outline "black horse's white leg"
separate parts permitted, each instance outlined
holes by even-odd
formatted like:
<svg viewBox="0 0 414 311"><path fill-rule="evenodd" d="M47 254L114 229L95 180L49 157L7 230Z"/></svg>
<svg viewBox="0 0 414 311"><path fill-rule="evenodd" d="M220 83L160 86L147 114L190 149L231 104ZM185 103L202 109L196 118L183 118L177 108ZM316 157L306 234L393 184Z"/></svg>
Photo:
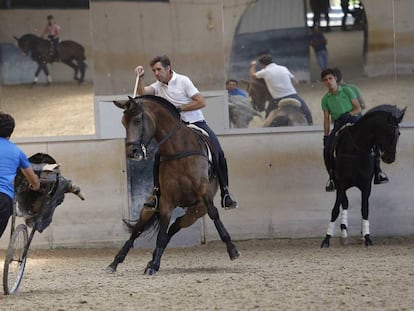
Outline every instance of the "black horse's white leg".
<svg viewBox="0 0 414 311"><path fill-rule="evenodd" d="M156 247L153 252L153 256L151 261L149 261L144 271L144 275L154 275L159 269L162 255L170 239L167 232L171 216L172 215L168 214L160 217L160 225L156 243Z"/></svg>
<svg viewBox="0 0 414 311"><path fill-rule="evenodd" d="M342 214L341 227L340 225L341 231L341 241L344 245L348 243L348 211L349 203L346 194L345 194L343 198L342 205Z"/></svg>
<svg viewBox="0 0 414 311"><path fill-rule="evenodd" d="M240 257L240 253L234 244L232 243L231 238L228 232L224 226L221 220L217 209L214 205L212 201L211 201L206 197L204 197L204 201L207 207L207 212L209 216L213 221L221 239L226 245L227 249L227 251L231 260L238 259L236 258Z"/></svg>
<svg viewBox="0 0 414 311"><path fill-rule="evenodd" d="M364 240L365 246L370 246L374 245L370 237L370 229L368 217L369 215L369 201L368 203L369 197L369 191L368 193L362 192L362 205L361 212L362 216L361 229L362 236Z"/></svg>
<svg viewBox="0 0 414 311"><path fill-rule="evenodd" d="M47 79L47 84L45 85L50 85L50 84L52 81L52 79L49 73L49 71L47 67L47 63L45 62L43 62L39 64L39 66L44 73Z"/></svg>
<svg viewBox="0 0 414 311"><path fill-rule="evenodd" d="M342 198L343 196L341 195L339 190L337 190L336 196L336 200L333 208L331 212L331 220L328 226L326 235L321 245L321 248L329 248L330 244L330 239L334 234L334 230L335 222L337 219L339 215L341 202L342 202Z"/></svg>

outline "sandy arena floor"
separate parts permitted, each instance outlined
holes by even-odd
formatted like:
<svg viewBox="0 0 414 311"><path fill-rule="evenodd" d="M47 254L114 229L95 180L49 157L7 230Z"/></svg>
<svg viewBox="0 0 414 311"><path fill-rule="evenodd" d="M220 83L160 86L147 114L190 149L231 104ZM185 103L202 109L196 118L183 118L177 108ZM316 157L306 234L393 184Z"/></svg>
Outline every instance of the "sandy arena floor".
<svg viewBox="0 0 414 311"><path fill-rule="evenodd" d="M414 303L414 272L412 268L414 255L414 237L385 239L374 238L374 247L367 248L361 244L359 239L353 239L345 247L334 238L330 249L319 249L321 240L256 240L235 242L243 255L235 261L230 261L223 243L215 242L193 248L167 249L164 255L160 271L154 276L143 276L144 267L151 257L151 250L133 249L114 275L104 271L115 255L117 249L76 249L34 250L30 252L25 274L19 292L9 296L0 295L1 310L49 310L60 311L83 310L376 310L412 310ZM0 258L5 258L5 251L0 251Z"/></svg>

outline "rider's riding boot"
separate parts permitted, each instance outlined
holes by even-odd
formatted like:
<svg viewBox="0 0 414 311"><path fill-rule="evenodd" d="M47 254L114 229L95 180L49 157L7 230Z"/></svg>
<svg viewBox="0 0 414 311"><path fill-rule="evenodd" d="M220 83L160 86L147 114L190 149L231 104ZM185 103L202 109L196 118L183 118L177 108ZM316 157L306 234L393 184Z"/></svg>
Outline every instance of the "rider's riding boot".
<svg viewBox="0 0 414 311"><path fill-rule="evenodd" d="M382 171L380 167L380 158L379 151L378 147L374 147L373 151L374 161L374 184L379 184L388 183L389 180L386 174L383 172Z"/></svg>
<svg viewBox="0 0 414 311"><path fill-rule="evenodd" d="M229 192L227 187L225 187L222 192L222 198L221 203L223 208L226 209L233 209L238 207L238 205L236 201L232 198L230 193Z"/></svg>
<svg viewBox="0 0 414 311"><path fill-rule="evenodd" d="M327 183L325 188L326 192L331 192L335 191L336 187L332 177L332 174L334 173L330 172L329 177L329 179Z"/></svg>
<svg viewBox="0 0 414 311"><path fill-rule="evenodd" d="M374 184L381 184L388 183L389 180L387 176L384 172L380 171L379 171L375 173L374 180Z"/></svg>
<svg viewBox="0 0 414 311"><path fill-rule="evenodd" d="M154 186L151 196L148 198L147 202L144 203L144 207L156 210L158 209L159 195L160 195L159 191L159 187Z"/></svg>

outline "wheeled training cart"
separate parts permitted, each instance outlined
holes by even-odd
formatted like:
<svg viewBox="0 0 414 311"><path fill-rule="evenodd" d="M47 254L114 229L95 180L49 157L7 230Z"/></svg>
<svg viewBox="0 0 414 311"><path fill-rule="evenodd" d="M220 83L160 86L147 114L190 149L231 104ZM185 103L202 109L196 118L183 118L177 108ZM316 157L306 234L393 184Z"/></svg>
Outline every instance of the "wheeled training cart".
<svg viewBox="0 0 414 311"><path fill-rule="evenodd" d="M65 193L69 192L73 193L83 200L85 199L79 188L69 180L63 177L60 172L60 167L53 158L46 154L38 153L29 158L35 172L39 177L41 186L39 190L35 191L30 189L27 181L21 172L16 175L15 186L15 198L13 206L13 210L11 226L11 235L4 264L3 279L3 287L5 296L11 294L17 291L21 283L25 269L29 248L36 231L40 233L50 225L55 208L63 202ZM16 225L18 217L23 218L25 223L21 223Z"/></svg>

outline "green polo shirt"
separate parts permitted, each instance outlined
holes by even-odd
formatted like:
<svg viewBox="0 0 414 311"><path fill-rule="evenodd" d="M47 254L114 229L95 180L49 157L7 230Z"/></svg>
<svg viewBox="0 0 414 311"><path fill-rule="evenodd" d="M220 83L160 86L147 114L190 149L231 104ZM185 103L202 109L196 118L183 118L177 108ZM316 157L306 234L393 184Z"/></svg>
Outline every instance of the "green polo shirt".
<svg viewBox="0 0 414 311"><path fill-rule="evenodd" d="M353 99L357 99L357 97L350 88L346 87L339 86L336 95L329 92L324 95L322 99L322 110L330 112L331 118L335 121L342 115L353 110L353 105L351 101Z"/></svg>

